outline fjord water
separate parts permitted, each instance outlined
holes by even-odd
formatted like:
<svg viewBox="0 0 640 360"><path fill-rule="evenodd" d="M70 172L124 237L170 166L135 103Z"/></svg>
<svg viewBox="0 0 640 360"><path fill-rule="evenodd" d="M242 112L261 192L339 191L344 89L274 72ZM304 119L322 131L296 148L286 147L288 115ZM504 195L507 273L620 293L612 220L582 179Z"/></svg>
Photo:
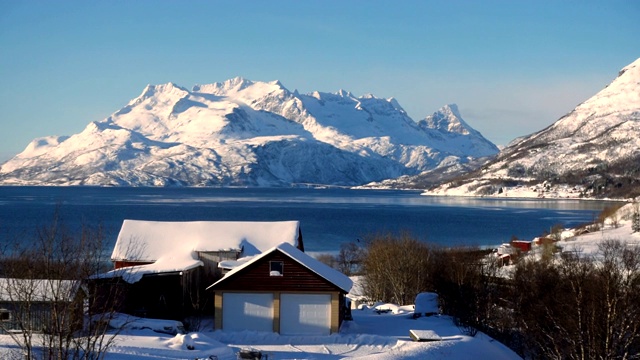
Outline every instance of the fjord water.
<svg viewBox="0 0 640 360"><path fill-rule="evenodd" d="M105 231L109 250L113 246L123 219L169 221L263 221L300 220L306 251L311 252L337 252L343 242L362 240L376 234L407 232L420 240L446 246L494 246L507 241L514 235L524 239L531 239L558 223L568 227L592 221L602 209L611 203L600 201L467 198L421 196L419 191L279 188L167 188L98 187L0 187L0 242L5 243L17 240L23 242L33 241L37 229L51 224L57 211L63 223L72 231L78 231L82 225L94 226L101 225Z"/></svg>

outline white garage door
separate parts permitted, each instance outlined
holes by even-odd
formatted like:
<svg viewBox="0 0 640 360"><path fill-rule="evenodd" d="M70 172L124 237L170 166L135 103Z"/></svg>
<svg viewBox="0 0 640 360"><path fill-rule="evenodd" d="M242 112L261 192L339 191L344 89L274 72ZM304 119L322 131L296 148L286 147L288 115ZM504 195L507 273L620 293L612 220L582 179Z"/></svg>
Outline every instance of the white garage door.
<svg viewBox="0 0 640 360"><path fill-rule="evenodd" d="M331 327L331 294L281 294L280 317L280 333L284 335L292 335L296 334L309 335L329 335Z"/></svg>
<svg viewBox="0 0 640 360"><path fill-rule="evenodd" d="M249 330L273 332L273 294L236 293L223 293L223 329L232 331Z"/></svg>

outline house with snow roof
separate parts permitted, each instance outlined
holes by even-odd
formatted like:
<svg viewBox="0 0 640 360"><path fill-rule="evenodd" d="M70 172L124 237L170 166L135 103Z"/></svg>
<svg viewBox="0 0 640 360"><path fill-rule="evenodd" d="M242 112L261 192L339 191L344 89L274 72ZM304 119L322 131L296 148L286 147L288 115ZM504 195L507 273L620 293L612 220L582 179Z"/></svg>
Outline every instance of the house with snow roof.
<svg viewBox="0 0 640 360"><path fill-rule="evenodd" d="M274 332L286 335L325 335L338 332L343 321L350 310L346 307L345 296L353 285L349 277L304 253L289 243L282 243L264 252L230 271L222 278L211 285L208 289L214 291L215 317L215 328L228 331L248 330Z"/></svg>
<svg viewBox="0 0 640 360"><path fill-rule="evenodd" d="M212 297L205 294L205 288L221 278L223 273L284 242L300 251L304 251L299 221L253 222L217 221L166 222L156 221L124 220L111 256L115 269L93 278L93 306L111 306L104 303L116 289L122 295L118 307L120 311L138 316L181 320L188 316L213 312Z"/></svg>
<svg viewBox="0 0 640 360"><path fill-rule="evenodd" d="M28 330L36 332L44 331L48 328L63 326L72 329L81 329L83 320L83 303L87 295L87 290L80 281L51 279L32 279L0 278L0 333Z"/></svg>

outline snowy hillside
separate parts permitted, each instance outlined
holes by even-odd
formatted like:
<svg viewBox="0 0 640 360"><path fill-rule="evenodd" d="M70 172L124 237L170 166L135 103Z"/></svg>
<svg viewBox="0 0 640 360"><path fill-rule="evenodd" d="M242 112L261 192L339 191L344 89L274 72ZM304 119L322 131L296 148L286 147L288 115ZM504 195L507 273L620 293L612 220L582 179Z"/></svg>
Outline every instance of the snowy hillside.
<svg viewBox="0 0 640 360"><path fill-rule="evenodd" d="M80 133L67 137L47 137L33 140L24 151L0 166L0 184L41 185L222 186L288 186L295 183L354 185L414 174L446 165L467 163L475 158L496 154L499 150L462 120L455 106L445 107L441 116L431 117L418 123L411 120L395 99L381 99L371 95L357 97L343 90L333 94L315 92L307 95L291 92L278 82L253 82L239 77L220 83L196 85L191 91L171 83L147 86L141 95L104 120L92 122Z"/></svg>
<svg viewBox="0 0 640 360"><path fill-rule="evenodd" d="M640 111L640 58L621 70L617 78L601 91L547 128L529 136L515 140L492 161L473 173L432 190L428 194L447 195L463 195L547 197L628 197L640 195L638 183L640 176Z"/></svg>

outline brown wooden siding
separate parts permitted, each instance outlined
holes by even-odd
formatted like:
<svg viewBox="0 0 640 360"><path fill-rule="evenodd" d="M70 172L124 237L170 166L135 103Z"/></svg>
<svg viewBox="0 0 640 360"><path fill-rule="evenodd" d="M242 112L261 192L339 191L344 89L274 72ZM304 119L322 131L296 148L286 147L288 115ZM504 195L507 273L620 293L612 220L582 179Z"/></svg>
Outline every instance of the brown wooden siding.
<svg viewBox="0 0 640 360"><path fill-rule="evenodd" d="M119 269L125 267L135 266L151 264L154 262L129 261L114 261L114 267L115 269Z"/></svg>
<svg viewBox="0 0 640 360"><path fill-rule="evenodd" d="M333 291L343 292L338 287L282 253L279 251L275 251L239 272L225 279L211 289L217 291L225 290L269 292L276 291L289 292L312 291L320 291L324 292ZM270 276L270 261L281 261L284 263L283 276Z"/></svg>

